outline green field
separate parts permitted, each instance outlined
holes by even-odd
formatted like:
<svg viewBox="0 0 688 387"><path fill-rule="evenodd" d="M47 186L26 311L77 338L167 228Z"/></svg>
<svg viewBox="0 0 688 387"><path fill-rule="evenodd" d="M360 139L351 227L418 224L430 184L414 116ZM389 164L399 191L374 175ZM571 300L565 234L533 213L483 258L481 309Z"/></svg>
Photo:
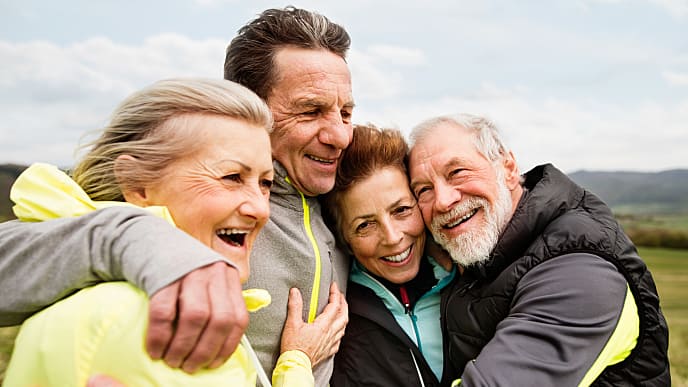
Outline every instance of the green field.
<svg viewBox="0 0 688 387"><path fill-rule="evenodd" d="M640 248L640 253L647 262L656 281L661 301L661 306L670 326L670 338L669 353L672 375L672 385L676 387L688 387L688 250L676 250L649 248ZM3 379L4 373L11 351L13 341L17 328L1 328L0 333L0 383Z"/></svg>
<svg viewBox="0 0 688 387"><path fill-rule="evenodd" d="M622 211L616 212L617 210L615 207L615 215L624 228L663 228L667 229L688 231L688 214L682 213L659 214L655 213L647 214L639 213L631 214Z"/></svg>
<svg viewBox="0 0 688 387"><path fill-rule="evenodd" d="M688 250L676 250L648 248L640 248L639 251L648 264L656 281L660 298L660 304L670 326L669 354L672 374L672 385L678 387L688 387Z"/></svg>

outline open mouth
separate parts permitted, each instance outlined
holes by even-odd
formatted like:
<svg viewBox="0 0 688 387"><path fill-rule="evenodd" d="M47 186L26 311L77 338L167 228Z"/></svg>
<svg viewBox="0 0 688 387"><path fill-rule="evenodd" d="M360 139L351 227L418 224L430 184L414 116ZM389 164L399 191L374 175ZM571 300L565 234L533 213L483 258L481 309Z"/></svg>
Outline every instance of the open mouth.
<svg viewBox="0 0 688 387"><path fill-rule="evenodd" d="M305 156L312 160L318 162L330 165L334 163L336 161L333 159L325 159L321 158L311 155L307 155Z"/></svg>
<svg viewBox="0 0 688 387"><path fill-rule="evenodd" d="M445 229L450 229L460 225L461 224L469 220L470 219L478 212L479 208L475 208L470 212L462 217L451 223L446 224L442 227Z"/></svg>
<svg viewBox="0 0 688 387"><path fill-rule="evenodd" d="M408 258L408 257L413 246L412 244L411 246L401 253L397 255L382 257L381 258L382 260L390 262L397 263L401 262Z"/></svg>
<svg viewBox="0 0 688 387"><path fill-rule="evenodd" d="M216 231L216 233L221 240L230 245L240 247L244 246L248 232L248 231L244 230L234 229L221 229Z"/></svg>

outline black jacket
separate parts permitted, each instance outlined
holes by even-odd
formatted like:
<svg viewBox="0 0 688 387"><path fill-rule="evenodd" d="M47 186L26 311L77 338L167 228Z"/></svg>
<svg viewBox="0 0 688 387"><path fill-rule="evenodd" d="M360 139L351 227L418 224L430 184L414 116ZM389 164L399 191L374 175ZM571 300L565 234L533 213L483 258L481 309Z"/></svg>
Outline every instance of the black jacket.
<svg viewBox="0 0 688 387"><path fill-rule="evenodd" d="M524 187L528 193L521 200L512 218L503 233L489 260L482 264L467 268L463 275L443 295L442 313L445 318L445 374L448 368L455 373L454 377L460 377L467 363L476 358L483 348L493 337L498 325L509 313L513 297L524 275L549 259L576 254L599 257L614 265L627 281L638 308L640 331L637 344L629 356L622 362L604 369L593 385L610 386L638 385L645 386L670 386L669 364L667 355L668 339L667 325L660 309L656 288L650 273L631 242L623 232L610 211L598 198L578 186L550 164L534 168L525 175Z"/></svg>
<svg viewBox="0 0 688 387"><path fill-rule="evenodd" d="M334 373L331 382L331 387L356 386L420 386L419 370L426 386L438 386L439 382L417 347L399 326L393 316L371 289L354 282L348 282L347 299L349 310L349 322L339 350L335 357Z"/></svg>

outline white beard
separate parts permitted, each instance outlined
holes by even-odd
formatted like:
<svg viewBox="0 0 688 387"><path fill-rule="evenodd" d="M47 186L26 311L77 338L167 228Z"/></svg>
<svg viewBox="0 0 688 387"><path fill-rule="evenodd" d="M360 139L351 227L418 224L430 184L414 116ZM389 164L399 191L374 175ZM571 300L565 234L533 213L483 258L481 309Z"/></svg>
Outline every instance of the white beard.
<svg viewBox="0 0 688 387"><path fill-rule="evenodd" d="M506 185L502 168L497 166L497 199L493 207L483 197L470 196L466 198L448 213L436 217L432 220L431 232L436 242L447 250L454 261L465 267L486 261L497 243L501 233L510 219L512 210L512 201L509 189ZM448 238L442 231L442 226L464 214L481 207L485 213L483 225L476 226L452 239Z"/></svg>

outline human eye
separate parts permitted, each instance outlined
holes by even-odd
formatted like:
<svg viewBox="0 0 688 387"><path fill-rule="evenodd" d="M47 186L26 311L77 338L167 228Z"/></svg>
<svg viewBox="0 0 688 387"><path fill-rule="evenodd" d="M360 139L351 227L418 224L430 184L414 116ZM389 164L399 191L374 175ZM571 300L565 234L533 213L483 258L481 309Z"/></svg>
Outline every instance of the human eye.
<svg viewBox="0 0 688 387"><path fill-rule="evenodd" d="M261 179L260 184L262 188L268 191L269 191L273 184L273 180L271 179L267 179Z"/></svg>
<svg viewBox="0 0 688 387"><path fill-rule="evenodd" d="M424 195L426 195L429 193L430 189L430 187L428 186L416 186L414 190L414 196L419 199Z"/></svg>
<svg viewBox="0 0 688 387"><path fill-rule="evenodd" d="M451 169L448 174L448 177L451 178L459 177L465 169L463 168L453 168L455 169Z"/></svg>
<svg viewBox="0 0 688 387"><path fill-rule="evenodd" d="M393 213L393 214L398 215L402 215L411 211L412 209L412 207L404 205L394 208Z"/></svg>
<svg viewBox="0 0 688 387"><path fill-rule="evenodd" d="M301 112L301 115L309 117L317 116L320 112L320 109L318 108L309 108L311 109L306 109Z"/></svg>
<svg viewBox="0 0 688 387"><path fill-rule="evenodd" d="M371 225L372 223L368 221L363 221L357 225L355 229L356 233L364 233L366 230L371 228Z"/></svg>
<svg viewBox="0 0 688 387"><path fill-rule="evenodd" d="M348 123L351 119L352 115L352 109L344 109L340 112L343 121Z"/></svg>
<svg viewBox="0 0 688 387"><path fill-rule="evenodd" d="M234 174L223 175L221 179L225 182L230 183L241 183L242 181L241 175L238 173L232 173Z"/></svg>

